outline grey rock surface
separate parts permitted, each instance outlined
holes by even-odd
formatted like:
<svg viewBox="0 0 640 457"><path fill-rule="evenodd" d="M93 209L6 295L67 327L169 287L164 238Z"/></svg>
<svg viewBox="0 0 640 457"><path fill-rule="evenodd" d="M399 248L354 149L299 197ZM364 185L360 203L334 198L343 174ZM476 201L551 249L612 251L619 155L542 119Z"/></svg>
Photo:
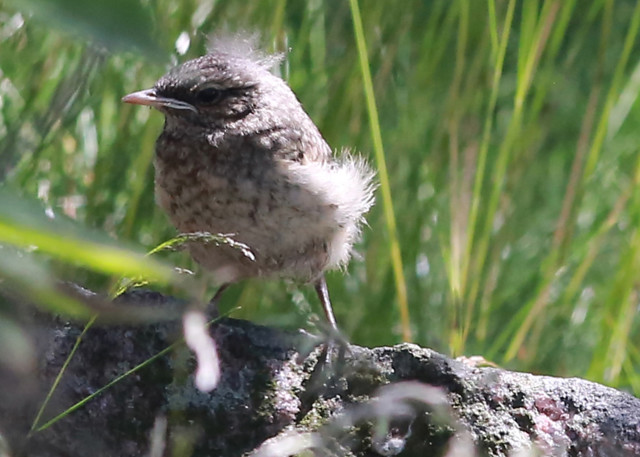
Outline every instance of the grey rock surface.
<svg viewBox="0 0 640 457"><path fill-rule="evenodd" d="M383 456L493 455L612 456L640 456L640 401L628 394L580 379L565 379L511 372L496 368L476 367L411 344L376 348L348 347L342 359L334 347L330 365L322 364L324 344L304 332L285 332L234 319L222 319L211 326L211 333L219 349L222 377L218 388L207 394L194 388L192 372L196 363L181 343L117 382L45 430L29 434L29 429L41 403L84 326L40 315L28 327L37 342L40 358L38 372L28 379L0 371L0 429L14 456L149 456L151 432L159 418L167 418L166 434L157 435L165 442L166 455L225 456L281 456L309 446L320 455ZM42 418L43 423L181 339L180 322L131 325L96 325L86 332ZM172 300L156 293L136 290L123 298L132 306L164 306Z"/></svg>

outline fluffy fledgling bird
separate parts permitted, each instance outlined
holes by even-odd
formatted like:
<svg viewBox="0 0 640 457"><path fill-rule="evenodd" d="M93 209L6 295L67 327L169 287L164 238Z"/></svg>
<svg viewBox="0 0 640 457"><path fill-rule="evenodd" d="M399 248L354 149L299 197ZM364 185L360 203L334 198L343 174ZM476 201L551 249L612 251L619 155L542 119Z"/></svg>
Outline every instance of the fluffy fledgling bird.
<svg viewBox="0 0 640 457"><path fill-rule="evenodd" d="M201 232L230 234L234 240L247 244L256 258L251 259L233 247L192 242L188 248L193 258L212 273L221 286L215 298L229 284L251 277L282 277L314 284L330 325L337 329L324 277L325 271L346 265L351 256L353 244L358 239L364 215L373 204L373 173L364 160L345 152L336 157L288 85L269 70L281 59L256 52L244 42L232 41L214 47L208 54L173 68L150 89L132 93L123 98L124 102L154 107L166 115L164 128L156 143L155 170L155 187L157 200L180 233Z"/></svg>

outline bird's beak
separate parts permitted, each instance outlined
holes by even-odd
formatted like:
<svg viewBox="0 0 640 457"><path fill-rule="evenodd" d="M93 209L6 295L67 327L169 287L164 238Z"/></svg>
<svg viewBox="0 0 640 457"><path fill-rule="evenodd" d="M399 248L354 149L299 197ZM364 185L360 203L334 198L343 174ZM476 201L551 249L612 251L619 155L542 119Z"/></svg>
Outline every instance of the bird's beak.
<svg viewBox="0 0 640 457"><path fill-rule="evenodd" d="M134 92L123 97L122 101L126 103L151 106L158 109L165 108L169 108L181 110L190 110L197 113L197 109L192 105L186 102L172 98L158 96L155 89L150 89Z"/></svg>

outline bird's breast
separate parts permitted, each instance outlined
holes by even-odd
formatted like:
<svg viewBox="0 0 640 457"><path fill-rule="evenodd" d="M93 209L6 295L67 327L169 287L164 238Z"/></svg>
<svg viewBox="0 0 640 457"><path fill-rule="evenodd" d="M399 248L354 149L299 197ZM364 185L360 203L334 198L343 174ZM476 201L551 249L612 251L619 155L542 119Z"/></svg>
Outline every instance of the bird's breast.
<svg viewBox="0 0 640 457"><path fill-rule="evenodd" d="M326 263L328 244L337 227L333 215L335 208L321 196L292 179L288 162L246 147L219 149L204 145L195 147L174 141L164 141L158 143L158 153L155 159L157 200L180 232L206 232L231 234L235 240L247 244L256 256L256 268L261 272L275 272L287 270L291 264L304 263L300 271L304 277L319 273ZM207 251L199 248L199 254L192 252L197 261L208 266Z"/></svg>

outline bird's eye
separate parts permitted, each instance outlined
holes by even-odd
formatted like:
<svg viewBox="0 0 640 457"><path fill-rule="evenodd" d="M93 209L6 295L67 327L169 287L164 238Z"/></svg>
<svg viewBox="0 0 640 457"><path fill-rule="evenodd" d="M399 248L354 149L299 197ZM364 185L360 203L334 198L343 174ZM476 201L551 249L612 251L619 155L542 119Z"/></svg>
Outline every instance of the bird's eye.
<svg viewBox="0 0 640 457"><path fill-rule="evenodd" d="M205 88L197 92L196 96L198 101L205 104L210 104L214 103L219 100L221 95L221 91L212 87L208 87L210 88Z"/></svg>

